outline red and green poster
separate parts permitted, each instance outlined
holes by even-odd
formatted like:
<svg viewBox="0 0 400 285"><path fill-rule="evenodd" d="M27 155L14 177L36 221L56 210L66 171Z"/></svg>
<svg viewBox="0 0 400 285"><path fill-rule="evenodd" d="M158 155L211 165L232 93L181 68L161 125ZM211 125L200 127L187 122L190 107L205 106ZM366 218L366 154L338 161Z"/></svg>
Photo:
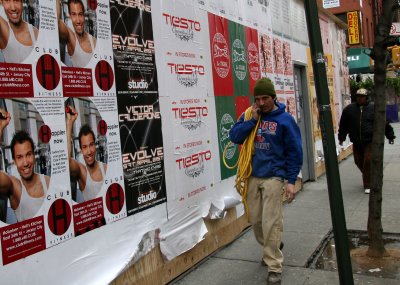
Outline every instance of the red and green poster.
<svg viewBox="0 0 400 285"><path fill-rule="evenodd" d="M235 108L235 97L215 97L216 109L217 122L218 138L218 142L220 155L221 179L223 180L232 176L236 175L236 169L229 169L225 164L225 163L229 166L233 166L237 162L239 155L239 150L237 145L230 143L229 134L230 129L232 128L236 121L237 115Z"/></svg>
<svg viewBox="0 0 400 285"><path fill-rule="evenodd" d="M229 34L231 50L232 68L232 75L234 86L234 95L241 96L245 96L249 95L250 90L249 83L247 53L245 30L244 26L230 21L229 24Z"/></svg>
<svg viewBox="0 0 400 285"><path fill-rule="evenodd" d="M250 87L250 94L252 94L252 91L254 87L255 82L260 78L260 62L258 42L258 35L257 30L251 28L245 27L246 39L247 52L248 64L249 81Z"/></svg>
<svg viewBox="0 0 400 285"><path fill-rule="evenodd" d="M232 69L231 52L228 28L228 20L210 13L208 14L209 26L210 40L210 44L212 67L214 90L214 96L232 96L233 92Z"/></svg>

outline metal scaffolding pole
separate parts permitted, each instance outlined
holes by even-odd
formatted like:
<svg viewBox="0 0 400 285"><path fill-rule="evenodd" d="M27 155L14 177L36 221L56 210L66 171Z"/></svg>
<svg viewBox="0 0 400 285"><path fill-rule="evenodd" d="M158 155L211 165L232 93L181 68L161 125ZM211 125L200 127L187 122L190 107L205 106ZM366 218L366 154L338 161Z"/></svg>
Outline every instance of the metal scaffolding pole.
<svg viewBox="0 0 400 285"><path fill-rule="evenodd" d="M305 0L305 8L311 52L314 74L314 79L317 97L317 101L319 110L319 116L324 154L331 215L335 244L340 284L346 285L350 285L354 284L350 257L342 194L340 176L336 151L331 108L326 74L325 63L319 21L317 2L316 0Z"/></svg>

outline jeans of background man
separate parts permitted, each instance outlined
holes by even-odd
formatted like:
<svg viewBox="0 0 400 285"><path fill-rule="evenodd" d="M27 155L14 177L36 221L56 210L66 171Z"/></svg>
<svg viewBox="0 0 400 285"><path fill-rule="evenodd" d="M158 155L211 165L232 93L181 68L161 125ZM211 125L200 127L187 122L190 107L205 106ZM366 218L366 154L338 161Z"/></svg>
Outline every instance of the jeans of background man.
<svg viewBox="0 0 400 285"><path fill-rule="evenodd" d="M353 144L353 154L355 163L362 173L363 183L364 189L370 189L370 185L371 165L371 142L370 144L364 145L359 145Z"/></svg>

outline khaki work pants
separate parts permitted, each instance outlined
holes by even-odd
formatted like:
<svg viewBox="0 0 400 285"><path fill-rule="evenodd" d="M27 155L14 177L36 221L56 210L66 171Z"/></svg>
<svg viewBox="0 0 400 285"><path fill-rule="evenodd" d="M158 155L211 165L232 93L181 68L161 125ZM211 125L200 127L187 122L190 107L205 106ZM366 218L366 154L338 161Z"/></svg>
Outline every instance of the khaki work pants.
<svg viewBox="0 0 400 285"><path fill-rule="evenodd" d="M250 177L248 187L247 199L250 223L252 224L254 233L257 241L263 246L263 261L267 264L269 272L282 272L283 254L279 248L283 229L282 200L281 194L284 183L281 178L262 178Z"/></svg>

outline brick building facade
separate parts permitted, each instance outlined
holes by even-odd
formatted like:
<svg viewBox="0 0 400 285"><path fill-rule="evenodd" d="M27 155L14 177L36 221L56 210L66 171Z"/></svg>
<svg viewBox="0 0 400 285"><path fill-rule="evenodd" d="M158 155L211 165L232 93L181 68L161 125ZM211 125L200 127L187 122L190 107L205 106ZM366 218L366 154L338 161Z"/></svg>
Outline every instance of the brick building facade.
<svg viewBox="0 0 400 285"><path fill-rule="evenodd" d="M349 31L350 33L350 38L352 33L351 29L348 30L347 39L348 47L372 47L374 42L374 38L375 28L378 21L378 18L382 10L382 0L338 0L334 1L330 0L317 0L319 5L322 7L332 7L326 9L344 22L348 23L347 17L349 12L357 11L358 16L359 38L359 43L352 43L349 39Z"/></svg>

